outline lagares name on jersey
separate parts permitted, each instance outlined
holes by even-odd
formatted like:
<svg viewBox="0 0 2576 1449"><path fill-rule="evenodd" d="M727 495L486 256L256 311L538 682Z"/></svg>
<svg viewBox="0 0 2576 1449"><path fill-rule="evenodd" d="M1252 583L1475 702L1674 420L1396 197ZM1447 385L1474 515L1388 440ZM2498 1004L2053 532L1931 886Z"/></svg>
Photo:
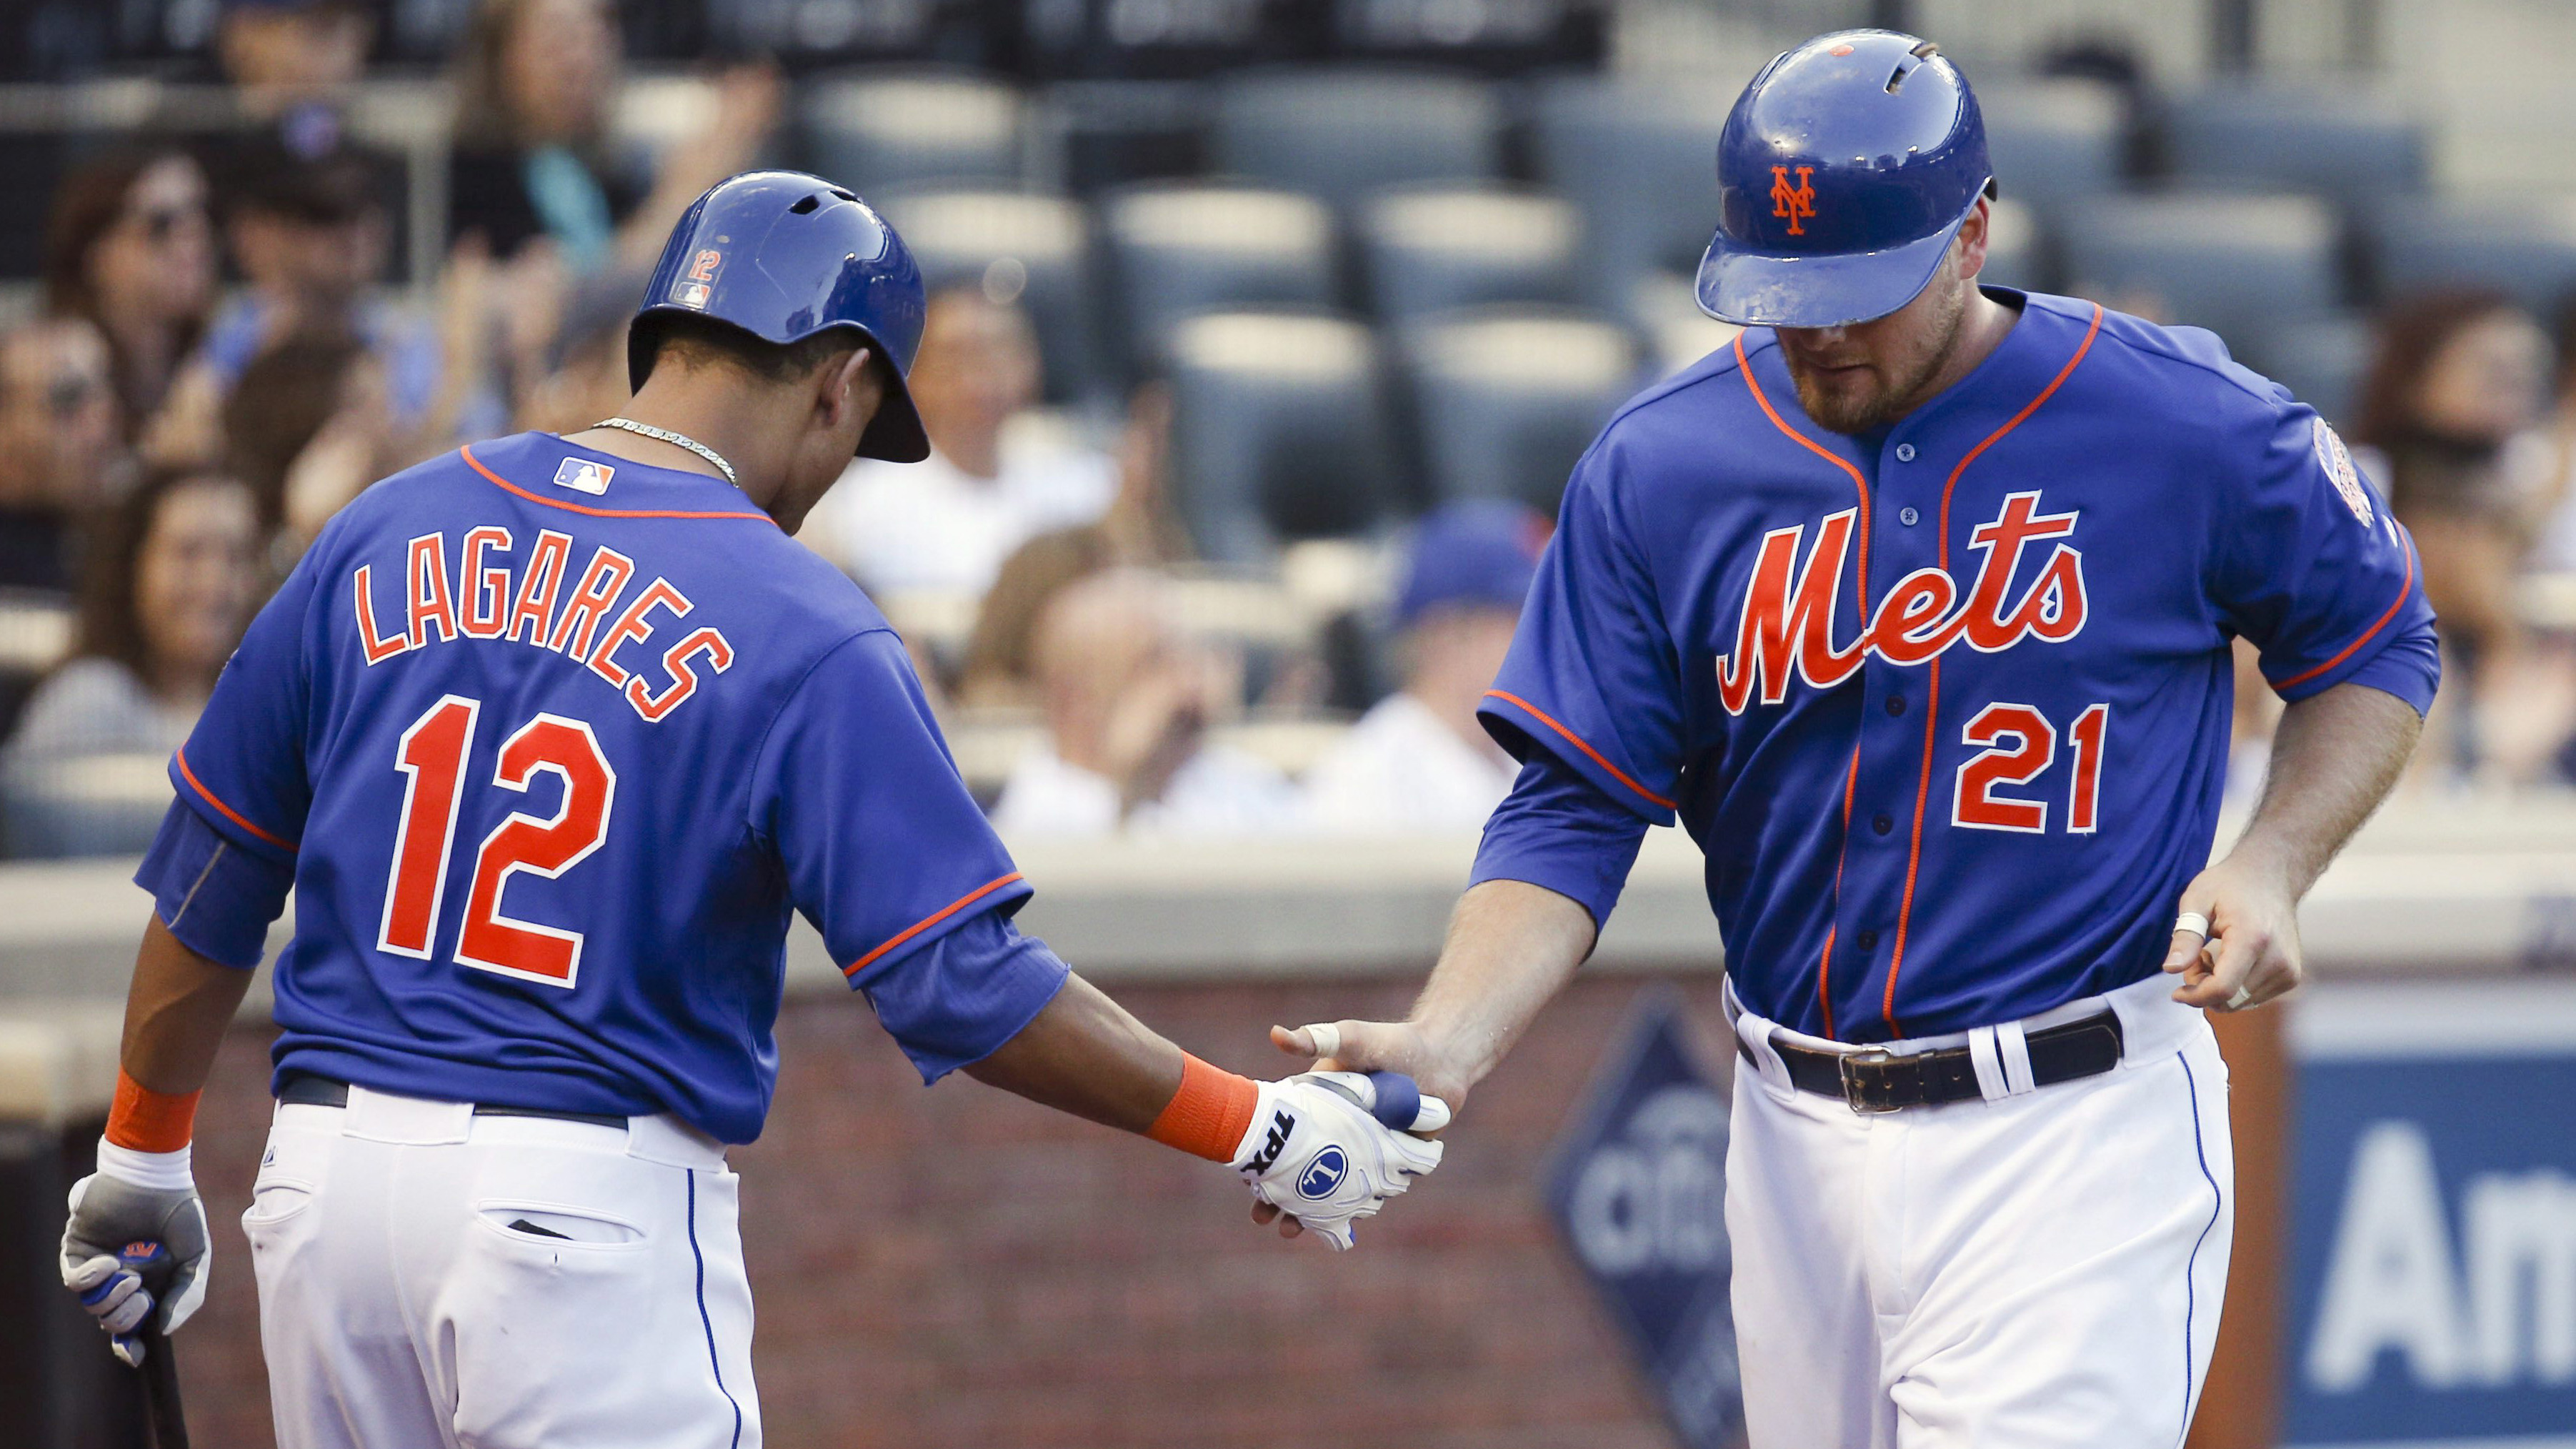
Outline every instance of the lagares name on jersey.
<svg viewBox="0 0 2576 1449"><path fill-rule="evenodd" d="M1871 650L1894 664L1909 665L1932 659L1963 639L1980 652L1997 652L2029 638L2061 643L2081 632L2087 610L2081 551L2058 543L2027 590L2007 606L2005 597L2027 544L2072 534L2080 513L2039 514L2037 490L2008 494L1996 518L1973 529L1968 544L1984 556L1964 600L1956 580L1942 568L1921 568L1899 580L1883 596L1866 628L1846 647L1835 647L1835 613L1859 510L1839 511L1823 519L1802 569L1797 559L1805 524L1766 532L1746 591L1734 652L1715 659L1722 704L1730 714L1742 714L1758 693L1762 704L1782 703L1793 670L1817 688L1832 688L1853 675Z"/></svg>
<svg viewBox="0 0 2576 1449"><path fill-rule="evenodd" d="M400 571L399 600L380 608L372 563L357 566L352 582L358 637L368 667L435 642L507 640L547 649L586 667L619 692L644 720L657 723L697 692L700 662L720 674L732 667L736 650L718 629L701 626L662 650L657 681L618 662L621 649L638 661L657 633L689 615L694 605L677 587L658 575L620 607L620 599L635 574L634 560L604 545L595 547L577 575L572 570L575 541L562 531L541 530L523 556L509 528L484 524L464 533L451 571L448 537L443 530L410 539ZM380 633L377 619L402 619L402 628Z"/></svg>

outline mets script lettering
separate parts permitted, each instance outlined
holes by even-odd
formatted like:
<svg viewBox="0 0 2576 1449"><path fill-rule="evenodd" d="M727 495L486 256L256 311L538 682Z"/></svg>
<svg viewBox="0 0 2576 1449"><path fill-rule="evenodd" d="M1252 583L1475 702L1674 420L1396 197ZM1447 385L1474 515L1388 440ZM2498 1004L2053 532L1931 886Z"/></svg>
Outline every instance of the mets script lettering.
<svg viewBox="0 0 2576 1449"><path fill-rule="evenodd" d="M1983 556L1963 600L1957 580L1940 568L1922 568L1900 579L1884 594L1867 626L1848 646L1835 647L1835 619L1858 510L1845 510L1823 518L1802 566L1799 559L1805 524L1765 533L1744 600L1734 650L1714 661L1724 708L1740 715L1757 695L1765 705L1784 701L1792 670L1816 688L1832 688L1854 675L1872 650L1892 664L1911 665L1928 661L1962 640L1980 652L1998 652L2029 638L2061 643L2081 631L2087 610L2081 551L2058 543L2027 590L2009 603L2005 598L2025 546L2072 533L2079 513L2040 514L2037 490L2010 494L1995 519L1974 528L1968 545Z"/></svg>

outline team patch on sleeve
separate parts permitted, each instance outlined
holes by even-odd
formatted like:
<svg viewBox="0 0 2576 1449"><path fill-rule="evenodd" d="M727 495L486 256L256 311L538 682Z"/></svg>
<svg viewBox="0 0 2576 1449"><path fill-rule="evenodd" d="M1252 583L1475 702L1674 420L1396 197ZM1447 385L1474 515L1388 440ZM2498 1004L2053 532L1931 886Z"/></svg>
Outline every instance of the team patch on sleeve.
<svg viewBox="0 0 2576 1449"><path fill-rule="evenodd" d="M2319 465L2353 514L2366 527L2374 523L2374 511L2368 490L2363 484L2348 449L2332 427L2321 417L2311 419L2312 442Z"/></svg>

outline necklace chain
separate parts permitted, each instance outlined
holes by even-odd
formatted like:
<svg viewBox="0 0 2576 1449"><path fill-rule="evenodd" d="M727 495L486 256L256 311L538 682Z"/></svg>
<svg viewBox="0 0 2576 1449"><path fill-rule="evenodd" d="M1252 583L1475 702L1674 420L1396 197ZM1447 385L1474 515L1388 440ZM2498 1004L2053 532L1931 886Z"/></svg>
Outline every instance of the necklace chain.
<svg viewBox="0 0 2576 1449"><path fill-rule="evenodd" d="M621 430L680 447L696 454L717 468L728 483L739 489L739 482L734 468L725 458L709 447L686 435L619 416L600 421L595 427Z"/></svg>

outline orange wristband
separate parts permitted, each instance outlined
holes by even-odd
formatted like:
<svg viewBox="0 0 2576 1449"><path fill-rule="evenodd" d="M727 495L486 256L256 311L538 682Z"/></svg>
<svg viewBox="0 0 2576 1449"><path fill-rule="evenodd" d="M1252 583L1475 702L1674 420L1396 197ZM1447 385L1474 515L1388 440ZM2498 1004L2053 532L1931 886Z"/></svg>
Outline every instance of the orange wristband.
<svg viewBox="0 0 2576 1449"><path fill-rule="evenodd" d="M120 1070L105 1138L114 1145L136 1151L171 1152L190 1145L194 1117L202 1092L175 1095L151 1091Z"/></svg>
<svg viewBox="0 0 2576 1449"><path fill-rule="evenodd" d="M1216 1068L1185 1052L1182 1080L1178 1090L1145 1134L1154 1141L1221 1163L1230 1163L1250 1126L1258 1100L1258 1087L1252 1080Z"/></svg>

